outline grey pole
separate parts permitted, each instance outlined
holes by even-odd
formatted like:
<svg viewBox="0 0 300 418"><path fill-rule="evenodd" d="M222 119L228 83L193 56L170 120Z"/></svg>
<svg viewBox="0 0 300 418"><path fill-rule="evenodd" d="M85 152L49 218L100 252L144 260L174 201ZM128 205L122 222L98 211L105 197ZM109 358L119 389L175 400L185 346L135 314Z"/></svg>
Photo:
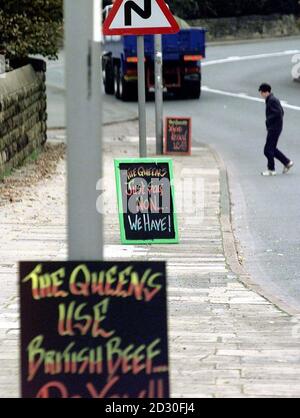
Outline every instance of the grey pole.
<svg viewBox="0 0 300 418"><path fill-rule="evenodd" d="M138 61L138 91L139 113L139 140L140 158L144 158L147 157L147 149L146 116L146 107L145 84L145 59L144 40L144 36L137 36Z"/></svg>
<svg viewBox="0 0 300 418"><path fill-rule="evenodd" d="M163 65L162 42L162 35L154 35L155 43L155 106L156 128L156 151L157 155L161 155L163 152Z"/></svg>
<svg viewBox="0 0 300 418"><path fill-rule="evenodd" d="M66 77L67 137L68 149L67 153L68 201L68 255L70 260L101 260L103 255L102 218L96 209L97 196L96 185L102 174L102 128L101 85L101 43L102 1L96 0L65 0L65 34L66 56Z"/></svg>

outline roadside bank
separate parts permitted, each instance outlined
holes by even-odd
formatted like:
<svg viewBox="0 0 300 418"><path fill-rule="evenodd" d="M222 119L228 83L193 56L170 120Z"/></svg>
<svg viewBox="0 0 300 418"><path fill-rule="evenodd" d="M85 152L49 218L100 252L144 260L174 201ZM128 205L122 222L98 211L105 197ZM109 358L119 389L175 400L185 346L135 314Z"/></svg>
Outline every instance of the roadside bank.
<svg viewBox="0 0 300 418"><path fill-rule="evenodd" d="M207 42L213 42L251 40L280 37L295 36L300 35L300 18L293 15L284 15L276 14L274 15L259 16L259 15L220 18L202 19L190 20L189 25L196 27L203 27L207 29Z"/></svg>

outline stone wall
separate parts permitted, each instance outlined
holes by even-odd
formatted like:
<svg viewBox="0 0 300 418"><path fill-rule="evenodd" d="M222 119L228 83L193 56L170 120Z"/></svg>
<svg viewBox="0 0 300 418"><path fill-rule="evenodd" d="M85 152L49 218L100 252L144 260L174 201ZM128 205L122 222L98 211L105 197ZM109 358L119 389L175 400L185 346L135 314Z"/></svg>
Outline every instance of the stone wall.
<svg viewBox="0 0 300 418"><path fill-rule="evenodd" d="M203 27L208 30L207 37L207 41L220 41L254 39L288 36L296 35L300 35L300 19L295 17L294 15L271 15L269 16L248 16L228 18L208 19L201 19L188 21L191 26Z"/></svg>
<svg viewBox="0 0 300 418"><path fill-rule="evenodd" d="M6 173L12 169L21 165L27 157L40 148L46 142L47 136L46 90L45 77L46 66L44 62L34 60L27 64L6 74L0 78L0 179ZM13 65L17 65L16 61Z"/></svg>

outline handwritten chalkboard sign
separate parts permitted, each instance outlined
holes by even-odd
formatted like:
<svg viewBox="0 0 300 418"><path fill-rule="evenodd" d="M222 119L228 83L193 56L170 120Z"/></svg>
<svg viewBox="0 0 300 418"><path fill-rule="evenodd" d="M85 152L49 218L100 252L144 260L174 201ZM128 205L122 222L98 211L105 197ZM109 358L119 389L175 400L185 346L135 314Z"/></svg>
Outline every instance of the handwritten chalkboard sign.
<svg viewBox="0 0 300 418"><path fill-rule="evenodd" d="M167 318L166 297L166 265L161 262L150 263L142 262L21 262L20 267L21 332L22 398L112 398L169 398Z"/></svg>
<svg viewBox="0 0 300 418"><path fill-rule="evenodd" d="M178 228L174 202L173 175L173 167L171 159L141 159L116 160L115 164L121 237L122 244L153 244L178 243Z"/></svg>
<svg viewBox="0 0 300 418"><path fill-rule="evenodd" d="M164 150L165 154L187 155L191 155L191 118L166 117L165 127Z"/></svg>

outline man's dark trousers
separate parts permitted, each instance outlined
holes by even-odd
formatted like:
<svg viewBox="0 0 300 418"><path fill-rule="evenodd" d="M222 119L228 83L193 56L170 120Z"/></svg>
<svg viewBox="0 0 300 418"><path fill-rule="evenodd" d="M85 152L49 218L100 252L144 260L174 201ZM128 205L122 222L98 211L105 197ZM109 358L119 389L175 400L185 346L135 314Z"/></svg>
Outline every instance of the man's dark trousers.
<svg viewBox="0 0 300 418"><path fill-rule="evenodd" d="M280 151L277 148L278 141L282 131L282 129L277 130L279 129L272 130L274 129L269 129L268 132L267 140L264 152L265 155L268 160L268 169L272 171L276 170L275 169L275 162L274 158L278 159L285 167L289 164L290 160Z"/></svg>

